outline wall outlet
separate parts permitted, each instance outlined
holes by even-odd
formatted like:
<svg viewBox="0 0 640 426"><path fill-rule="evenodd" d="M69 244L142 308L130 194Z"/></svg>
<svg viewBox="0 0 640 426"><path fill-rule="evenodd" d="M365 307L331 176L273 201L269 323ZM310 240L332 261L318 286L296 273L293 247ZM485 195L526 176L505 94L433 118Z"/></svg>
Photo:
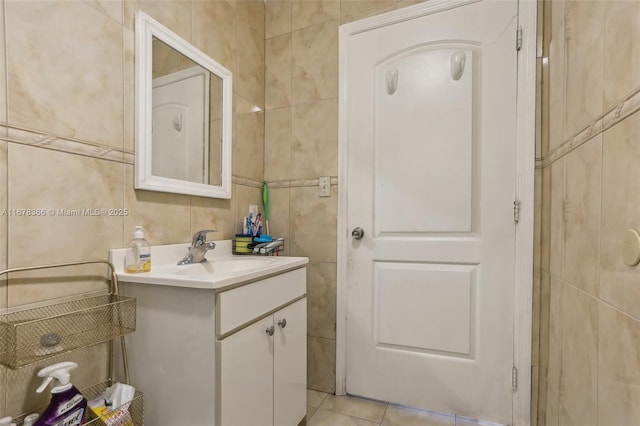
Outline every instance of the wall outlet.
<svg viewBox="0 0 640 426"><path fill-rule="evenodd" d="M321 176L323 177L319 177L319 197L330 197L331 195L330 178L329 176Z"/></svg>

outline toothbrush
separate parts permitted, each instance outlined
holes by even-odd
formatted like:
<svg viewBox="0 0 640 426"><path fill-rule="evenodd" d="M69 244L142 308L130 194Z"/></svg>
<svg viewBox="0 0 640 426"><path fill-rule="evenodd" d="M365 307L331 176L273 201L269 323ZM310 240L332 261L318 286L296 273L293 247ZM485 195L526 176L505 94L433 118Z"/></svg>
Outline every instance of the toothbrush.
<svg viewBox="0 0 640 426"><path fill-rule="evenodd" d="M253 235L256 236L260 233L260 229L261 217L263 216L259 212L256 218L253 230Z"/></svg>

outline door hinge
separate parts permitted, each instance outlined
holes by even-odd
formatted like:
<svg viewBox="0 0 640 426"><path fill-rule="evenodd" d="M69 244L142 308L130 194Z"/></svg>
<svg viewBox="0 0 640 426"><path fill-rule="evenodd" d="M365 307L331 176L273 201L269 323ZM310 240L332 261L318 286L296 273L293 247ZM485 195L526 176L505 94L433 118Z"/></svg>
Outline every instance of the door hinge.
<svg viewBox="0 0 640 426"><path fill-rule="evenodd" d="M513 204L513 211L515 225L519 223L520 215L520 206L521 204L519 200L515 200Z"/></svg>
<svg viewBox="0 0 640 426"><path fill-rule="evenodd" d="M523 32L522 31L522 27L518 27L516 34L516 47L517 51L520 51L522 47L522 36Z"/></svg>
<svg viewBox="0 0 640 426"><path fill-rule="evenodd" d="M514 365L512 368L512 390L515 391L517 390L518 382L518 371L516 367Z"/></svg>

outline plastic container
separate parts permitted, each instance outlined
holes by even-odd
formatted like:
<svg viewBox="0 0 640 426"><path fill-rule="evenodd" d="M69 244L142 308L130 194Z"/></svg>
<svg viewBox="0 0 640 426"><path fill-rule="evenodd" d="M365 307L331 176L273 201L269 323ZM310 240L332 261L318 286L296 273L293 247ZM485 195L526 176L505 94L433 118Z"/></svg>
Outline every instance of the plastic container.
<svg viewBox="0 0 640 426"><path fill-rule="evenodd" d="M24 421L23 426L34 426L39 416L37 413L33 413L35 414L31 414L25 417Z"/></svg>
<svg viewBox="0 0 640 426"><path fill-rule="evenodd" d="M236 234L232 244L232 250L233 254L249 254L253 251L251 246L253 243L253 236L249 234Z"/></svg>
<svg viewBox="0 0 640 426"><path fill-rule="evenodd" d="M38 376L45 379L36 392L42 393L53 380L57 380L56 386L51 389L51 402L39 418L35 421L35 426L55 426L59 425L72 426L78 426L82 425L86 422L87 408L87 400L77 388L70 383L70 371L76 368L78 364L71 362L61 362L42 369L38 372Z"/></svg>
<svg viewBox="0 0 640 426"><path fill-rule="evenodd" d="M125 273L132 273L149 272L151 269L151 252L149 243L145 240L142 226L136 226L133 239L129 245L129 249L126 254L125 261Z"/></svg>

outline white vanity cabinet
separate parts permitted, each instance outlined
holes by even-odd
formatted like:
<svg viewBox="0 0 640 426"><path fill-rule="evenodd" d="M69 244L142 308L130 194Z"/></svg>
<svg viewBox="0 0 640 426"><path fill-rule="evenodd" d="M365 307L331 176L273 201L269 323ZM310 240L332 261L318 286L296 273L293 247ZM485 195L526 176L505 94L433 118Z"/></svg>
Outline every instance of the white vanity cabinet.
<svg viewBox="0 0 640 426"><path fill-rule="evenodd" d="M295 426L305 417L306 408L306 268L302 268L252 284L221 293L217 297L218 325L216 346L220 388L217 412L220 426Z"/></svg>
<svg viewBox="0 0 640 426"><path fill-rule="evenodd" d="M306 410L306 298L302 298L270 315L257 321L217 342L220 377L220 404L218 412L221 426L247 425L258 426L275 426L296 425L304 418Z"/></svg>
<svg viewBox="0 0 640 426"><path fill-rule="evenodd" d="M213 256L205 264L189 265L185 268L175 267L174 247L167 246L167 261L162 256L164 251L151 251L155 263L149 274L130 274L117 271L122 293L137 298L137 332L127 337L131 381L145 390L145 423L155 426L297 426L306 416L306 258L283 257L259 258L252 256ZM115 265L124 264L124 251L112 250L112 260ZM220 246L231 251L231 243L221 242ZM246 272L236 272L244 264Z"/></svg>

